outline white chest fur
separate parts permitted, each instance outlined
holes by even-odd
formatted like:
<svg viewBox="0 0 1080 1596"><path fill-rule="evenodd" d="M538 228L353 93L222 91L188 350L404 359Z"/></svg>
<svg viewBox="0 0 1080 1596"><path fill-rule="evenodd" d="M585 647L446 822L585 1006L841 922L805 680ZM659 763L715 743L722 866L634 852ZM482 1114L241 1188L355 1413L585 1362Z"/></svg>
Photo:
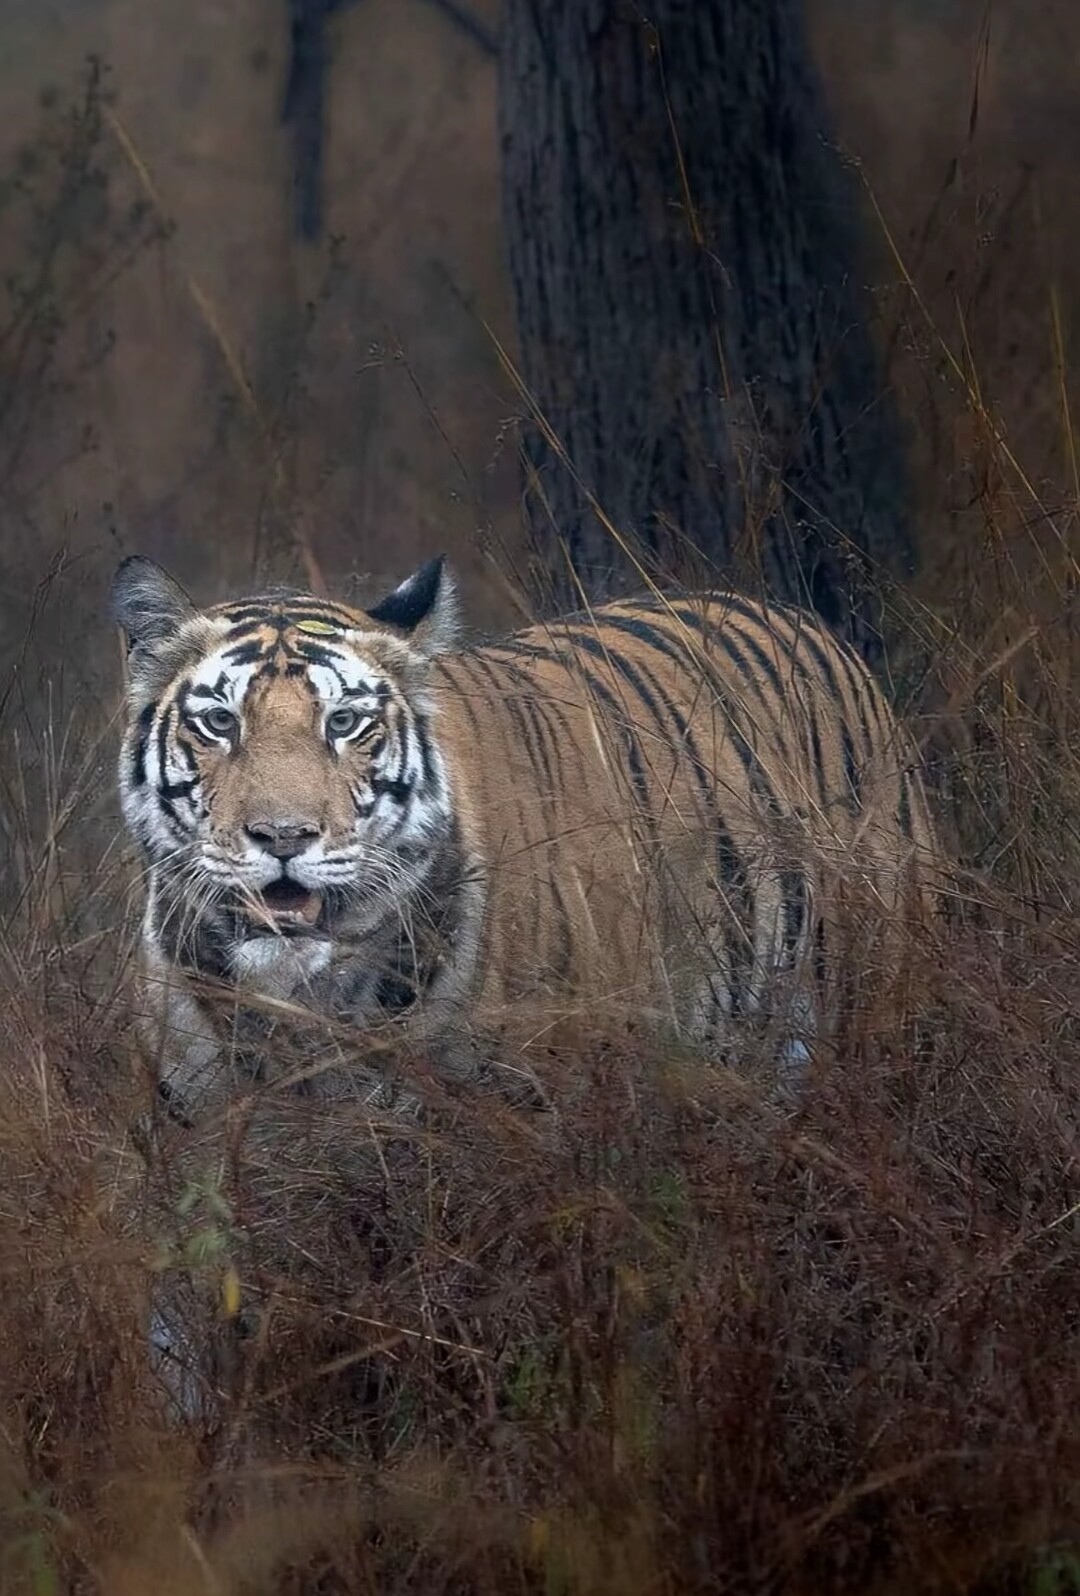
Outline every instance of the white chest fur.
<svg viewBox="0 0 1080 1596"><path fill-rule="evenodd" d="M270 998L284 1000L296 997L303 998L313 978L326 969L330 962L331 942L327 939L292 938L277 936L254 937L241 944L234 954L234 967L237 984Z"/></svg>

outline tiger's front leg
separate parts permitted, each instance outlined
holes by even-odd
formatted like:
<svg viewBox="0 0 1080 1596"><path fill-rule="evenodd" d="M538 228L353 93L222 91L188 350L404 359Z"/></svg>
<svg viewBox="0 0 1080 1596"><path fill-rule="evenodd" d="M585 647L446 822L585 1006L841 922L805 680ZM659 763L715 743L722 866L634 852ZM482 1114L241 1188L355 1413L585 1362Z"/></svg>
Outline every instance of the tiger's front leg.
<svg viewBox="0 0 1080 1596"><path fill-rule="evenodd" d="M156 1100L174 1119L190 1124L211 1105L224 1099L235 1079L226 1040L209 1007L198 999L187 976L152 951L146 954L138 983L137 1034L152 1077Z"/></svg>

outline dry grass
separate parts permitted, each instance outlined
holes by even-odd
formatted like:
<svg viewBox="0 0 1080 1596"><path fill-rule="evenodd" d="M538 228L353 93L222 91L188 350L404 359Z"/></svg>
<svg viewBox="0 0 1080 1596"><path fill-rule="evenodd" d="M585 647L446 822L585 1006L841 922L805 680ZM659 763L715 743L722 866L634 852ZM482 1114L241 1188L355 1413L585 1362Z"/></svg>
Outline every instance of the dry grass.
<svg viewBox="0 0 1080 1596"><path fill-rule="evenodd" d="M0 1590L137 1593L428 1592L951 1591L1073 1592L1079 1579L1080 1396L1077 1154L1080 1150L1080 951L1068 830L1079 813L1054 716L1026 713L1005 666L983 654L972 692L935 723L963 836L1012 839L981 863L968 849L946 942L916 956L916 1033L863 1015L841 1057L823 1059L797 1107L771 1101L752 1056L735 1073L582 1032L555 1045L540 1067L553 1110L509 1105L489 1092L445 1089L405 1061L429 1107L421 1125L343 1112L328 1120L283 1099L239 1108L200 1139L169 1131L146 1164L128 1128L150 1099L126 1013L132 874L101 824L102 855L92 854L101 744L92 726L39 736L39 759L6 766L13 892L3 927L0 1248L6 1310L0 1353ZM147 1359L146 1303L152 1290L214 1350L214 1402L194 1419L173 1416ZM7 732L30 736L31 704L10 693ZM62 598L63 575L43 597L39 625ZM34 636L20 667L33 678Z"/></svg>
<svg viewBox="0 0 1080 1596"><path fill-rule="evenodd" d="M434 1100L425 1128L293 1122L269 1159L259 1130L157 1155L151 1181L125 1129L146 1094L124 1021L57 918L5 974L1 1261L6 1309L0 1364L4 1589L195 1592L374 1591L977 1590L1075 1529L1080 1459L1076 1178L1078 949L1060 926L1001 956L973 934L955 934L946 972L924 972L928 1030L917 1058L907 1037L873 1036L823 1068L800 1108L778 1111L752 1081L583 1039L547 1062L554 1117L474 1098ZM153 1279L201 1293L204 1325L223 1347L220 1399L207 1419L170 1423L146 1361L144 1299ZM243 1342L231 1317L236 1278L265 1317Z"/></svg>

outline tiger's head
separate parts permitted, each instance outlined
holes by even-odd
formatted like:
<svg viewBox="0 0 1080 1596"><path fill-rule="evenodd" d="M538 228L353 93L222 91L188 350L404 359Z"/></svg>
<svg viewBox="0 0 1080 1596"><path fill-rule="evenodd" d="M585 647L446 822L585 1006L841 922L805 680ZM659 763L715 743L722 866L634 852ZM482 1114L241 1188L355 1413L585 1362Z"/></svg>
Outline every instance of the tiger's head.
<svg viewBox="0 0 1080 1596"><path fill-rule="evenodd" d="M216 917L236 940L259 936L330 936L343 917L355 928L423 875L424 861L450 822L446 774L430 729L429 673L432 657L453 647L457 634L456 594L441 558L431 561L368 612L355 611L302 592L279 590L199 610L174 580L150 560L132 556L117 569L111 607L128 640L128 722L121 756L120 783L125 820L148 857L154 890L169 893L193 915Z"/></svg>

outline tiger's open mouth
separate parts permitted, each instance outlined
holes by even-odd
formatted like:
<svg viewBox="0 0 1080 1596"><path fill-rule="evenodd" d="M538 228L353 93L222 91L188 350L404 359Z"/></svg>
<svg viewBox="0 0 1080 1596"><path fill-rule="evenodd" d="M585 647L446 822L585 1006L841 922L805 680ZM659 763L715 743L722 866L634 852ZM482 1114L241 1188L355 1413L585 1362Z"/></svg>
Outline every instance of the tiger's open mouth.
<svg viewBox="0 0 1080 1596"><path fill-rule="evenodd" d="M284 933L310 931L315 927L323 908L323 899L321 895L288 878L281 878L267 886L244 905L249 915L263 930Z"/></svg>

